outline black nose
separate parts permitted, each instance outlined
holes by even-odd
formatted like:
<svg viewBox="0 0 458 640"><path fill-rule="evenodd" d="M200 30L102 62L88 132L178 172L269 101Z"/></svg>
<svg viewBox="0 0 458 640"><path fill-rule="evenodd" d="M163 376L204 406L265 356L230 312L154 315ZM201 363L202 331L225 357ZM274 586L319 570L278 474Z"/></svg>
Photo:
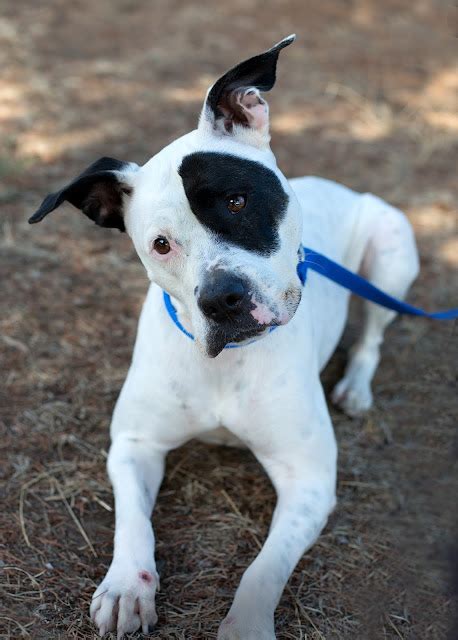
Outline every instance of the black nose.
<svg viewBox="0 0 458 640"><path fill-rule="evenodd" d="M212 275L199 291L198 304L204 315L217 322L227 320L241 312L243 303L247 295L247 290L243 281L238 277L222 272L218 272L214 275Z"/></svg>

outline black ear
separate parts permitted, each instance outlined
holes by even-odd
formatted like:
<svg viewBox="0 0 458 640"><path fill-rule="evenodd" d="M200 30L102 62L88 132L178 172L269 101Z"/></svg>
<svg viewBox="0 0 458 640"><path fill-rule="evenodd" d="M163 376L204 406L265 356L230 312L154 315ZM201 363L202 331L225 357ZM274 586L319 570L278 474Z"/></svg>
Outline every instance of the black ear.
<svg viewBox="0 0 458 640"><path fill-rule="evenodd" d="M210 90L206 102L206 107L210 109L216 120L224 117L238 124L249 126L249 122L243 109L237 108L234 96L250 89L255 89L260 92L265 92L271 90L275 83L277 62L280 51L294 41L296 37L293 33L265 52L242 62L225 73L213 86Z"/></svg>
<svg viewBox="0 0 458 640"><path fill-rule="evenodd" d="M105 157L98 160L87 168L82 174L61 190L50 194L46 197L39 208L29 219L30 225L39 222L66 200L79 209L99 226L117 228L121 231L125 231L123 212L123 194L131 192L129 177L138 170L138 166L133 163L124 162L111 158Z"/></svg>

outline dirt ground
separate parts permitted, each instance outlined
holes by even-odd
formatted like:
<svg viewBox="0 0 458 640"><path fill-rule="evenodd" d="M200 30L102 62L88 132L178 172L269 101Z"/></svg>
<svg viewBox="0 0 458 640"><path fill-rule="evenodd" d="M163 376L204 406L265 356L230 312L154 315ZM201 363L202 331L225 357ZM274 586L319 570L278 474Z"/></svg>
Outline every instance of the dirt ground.
<svg viewBox="0 0 458 640"><path fill-rule="evenodd" d="M113 501L105 470L110 416L129 364L140 309L148 280L125 234L97 228L69 205L32 228L25 222L47 192L62 185L103 154L142 163L169 141L194 127L206 87L234 62L259 52L293 31L299 41L281 55L277 85L271 96L273 148L286 175L319 174L361 190L375 192L404 209L415 227L423 270L408 299L431 310L456 305L458 252L456 201L458 140L456 42L453 38L453 10L448 2L392 0L249 0L200 4L176 0L72 0L2 0L0 11L0 285L1 293L0 330L2 459L0 638L96 638L87 614L91 595L110 563L113 531ZM401 318L389 330L375 384L376 406L364 419L351 420L332 409L339 448L338 506L322 536L296 569L277 612L278 639L458 639L458 631L449 631L453 615L452 568L458 555L452 553L457 507L456 431L458 410L456 380L457 324ZM214 639L240 578L266 534L274 502L274 491L251 453L191 443L171 455L154 518L161 583L155 639ZM349 329L322 379L328 391L338 379L345 362L345 350L358 331L359 307L355 304Z"/></svg>

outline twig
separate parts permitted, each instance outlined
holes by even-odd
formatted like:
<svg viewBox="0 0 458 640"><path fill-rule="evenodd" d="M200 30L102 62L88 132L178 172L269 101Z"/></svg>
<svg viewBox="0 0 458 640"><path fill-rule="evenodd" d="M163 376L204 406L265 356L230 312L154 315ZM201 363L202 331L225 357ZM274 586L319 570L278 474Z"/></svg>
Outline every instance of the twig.
<svg viewBox="0 0 458 640"><path fill-rule="evenodd" d="M54 477L53 479L56 488L70 515L78 529L81 535L90 549L95 558L97 554L89 538L82 525L75 514L67 500L58 481Z"/></svg>
<svg viewBox="0 0 458 640"><path fill-rule="evenodd" d="M0 616L0 620L5 620L14 623L21 630L21 634L22 636L31 637L30 634L24 626L16 620L7 616Z"/></svg>
<svg viewBox="0 0 458 640"><path fill-rule="evenodd" d="M223 488L221 492L233 510L235 514L243 520L246 520L232 499ZM254 540L260 550L263 547L261 542L254 532L247 527L248 531Z"/></svg>
<svg viewBox="0 0 458 640"><path fill-rule="evenodd" d="M26 530L24 515L24 502L25 496L29 488L38 482L42 479L46 477L50 478L50 474L46 471L40 473L40 474L28 482L22 485L20 493L19 504L19 517L21 529L24 539L26 543L29 548L36 549L31 543Z"/></svg>

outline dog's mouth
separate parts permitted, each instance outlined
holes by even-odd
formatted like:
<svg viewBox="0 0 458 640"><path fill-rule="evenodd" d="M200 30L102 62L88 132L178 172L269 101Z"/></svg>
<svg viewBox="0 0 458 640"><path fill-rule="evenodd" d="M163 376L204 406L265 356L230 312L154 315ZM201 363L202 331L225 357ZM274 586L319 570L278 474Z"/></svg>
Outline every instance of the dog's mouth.
<svg viewBox="0 0 458 640"><path fill-rule="evenodd" d="M234 318L229 318L223 322L209 321L205 347L206 354L211 358L215 358L226 348L230 348L234 346L241 346L262 339L276 328L288 324L295 314L301 299L301 291L290 291L284 295L285 306L274 311L266 303L256 302L253 298L250 311Z"/></svg>
<svg viewBox="0 0 458 640"><path fill-rule="evenodd" d="M237 327L226 327L218 325L211 328L208 334L207 341L206 352L209 357L214 358L220 354L223 349L235 346L242 346L261 339L265 337L276 328L287 324L293 317L297 309L298 303L292 312L282 314L278 317L273 318L269 323L263 324L256 322L248 321L248 324Z"/></svg>

